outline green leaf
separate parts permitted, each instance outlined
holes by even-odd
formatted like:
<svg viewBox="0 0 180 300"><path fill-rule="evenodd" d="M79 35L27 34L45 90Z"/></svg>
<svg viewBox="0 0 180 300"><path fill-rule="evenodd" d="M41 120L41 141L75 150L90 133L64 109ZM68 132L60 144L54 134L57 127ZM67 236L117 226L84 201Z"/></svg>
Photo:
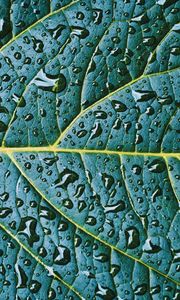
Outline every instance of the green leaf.
<svg viewBox="0 0 180 300"><path fill-rule="evenodd" d="M0 0L0 12L1 10L0 19L0 47L6 44L11 38L16 36L28 27L36 22L40 20L45 16L49 14L53 11L55 11L73 2L73 0L35 0L16 0L12 2L11 0Z"/></svg>
<svg viewBox="0 0 180 300"><path fill-rule="evenodd" d="M101 0L53 1L26 1L0 2L0 32L3 46L0 51L0 172L1 176L0 187L0 299L91 299L103 300L128 299L172 299L177 300L179 296L179 202L180 195L179 180L179 102L179 11L180 5L178 1L123 1ZM4 19L9 25L4 30ZM23 26L17 26L21 19Z"/></svg>

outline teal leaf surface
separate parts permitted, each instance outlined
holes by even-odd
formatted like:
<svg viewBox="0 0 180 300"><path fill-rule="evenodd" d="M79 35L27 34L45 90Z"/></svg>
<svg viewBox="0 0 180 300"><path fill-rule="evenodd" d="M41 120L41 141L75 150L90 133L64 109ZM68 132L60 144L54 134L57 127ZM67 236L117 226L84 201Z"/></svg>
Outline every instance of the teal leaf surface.
<svg viewBox="0 0 180 300"><path fill-rule="evenodd" d="M134 0L50 0L0 1L0 215L0 300L77 300L178 300L180 279L179 246L180 152L179 99L180 81L179 66L180 2L175 0L152 1Z"/></svg>

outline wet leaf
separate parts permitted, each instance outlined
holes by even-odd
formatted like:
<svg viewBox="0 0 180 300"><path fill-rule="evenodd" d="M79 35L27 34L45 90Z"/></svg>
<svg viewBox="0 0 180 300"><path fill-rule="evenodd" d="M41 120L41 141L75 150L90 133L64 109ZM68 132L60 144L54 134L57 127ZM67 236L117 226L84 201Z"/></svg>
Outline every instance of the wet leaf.
<svg viewBox="0 0 180 300"><path fill-rule="evenodd" d="M179 5L179 1L68 0L25 0L21 1L0 1L0 60L0 254L0 299L70 299L108 300L123 299L179 299L179 224L180 170L179 155L180 151L179 104Z"/></svg>

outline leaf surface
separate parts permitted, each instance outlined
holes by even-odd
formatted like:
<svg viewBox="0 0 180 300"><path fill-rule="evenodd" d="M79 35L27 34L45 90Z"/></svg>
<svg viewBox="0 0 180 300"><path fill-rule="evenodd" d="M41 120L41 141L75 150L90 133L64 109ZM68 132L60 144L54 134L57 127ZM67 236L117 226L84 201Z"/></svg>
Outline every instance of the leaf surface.
<svg viewBox="0 0 180 300"><path fill-rule="evenodd" d="M0 51L0 174L0 299L96 299L100 300L121 299L172 299L177 300L179 296L179 201L180 196L179 181L180 162L179 157L179 1L92 1L53 1L16 1L5 4L1 0L0 27L3 46ZM4 31L3 19L12 24ZM21 18L24 25L17 26Z"/></svg>

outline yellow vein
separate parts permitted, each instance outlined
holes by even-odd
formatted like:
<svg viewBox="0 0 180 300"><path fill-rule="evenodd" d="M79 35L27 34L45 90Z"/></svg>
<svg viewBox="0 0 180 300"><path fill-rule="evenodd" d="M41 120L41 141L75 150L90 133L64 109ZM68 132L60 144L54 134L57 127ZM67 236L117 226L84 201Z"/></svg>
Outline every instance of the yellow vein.
<svg viewBox="0 0 180 300"><path fill-rule="evenodd" d="M18 243L18 245L31 255L37 262L37 263L42 265L47 271L51 273L53 277L62 283L69 289L73 291L80 299L83 299L79 292L67 283L60 277L52 271L51 266L48 266L35 254L26 246L20 242L20 240L7 229L6 226L5 226L0 223L0 228L1 228L13 239Z"/></svg>
<svg viewBox="0 0 180 300"><path fill-rule="evenodd" d="M155 272L168 279L178 285L180 285L180 283L177 282L172 278L160 271L149 265L137 258L132 256L129 254L125 252L124 252L115 246L110 244L92 233L77 223L71 219L63 212L52 203L51 202L43 193L43 192L38 189L35 185L33 181L29 178L28 178L26 174L23 170L19 165L15 158L14 158L12 154L9 154L9 156L11 160L24 177L32 186L37 192L37 193L41 195L41 196L53 209L59 213L67 220L76 227L90 236L94 239L109 247L115 251L116 251L129 258L143 265L150 270Z"/></svg>
<svg viewBox="0 0 180 300"><path fill-rule="evenodd" d="M150 78L155 76L167 74L175 71L179 69L179 67L176 68L171 70L167 70L162 72L155 73L148 75L144 75L144 74L137 78L124 85L121 87L110 93L96 102L91 105L84 110L81 111L67 127L62 133L60 136L54 144L54 146L57 146L62 140L70 129L76 122L80 117L86 114L86 112L90 111L92 109L96 106L97 106L105 100L109 98L118 92L126 88L140 80L147 78Z"/></svg>
<svg viewBox="0 0 180 300"><path fill-rule="evenodd" d="M154 152L128 152L122 151L110 150L104 149L106 150L90 149L86 149L62 148L58 148L54 146L46 146L44 147L17 147L13 148L4 147L0 147L0 152L2 153L9 154L27 152L49 152L66 153L70 153L89 154L97 154L126 156L144 156L163 157L173 157L178 158L180 155L180 153L168 153L162 152L158 153Z"/></svg>

